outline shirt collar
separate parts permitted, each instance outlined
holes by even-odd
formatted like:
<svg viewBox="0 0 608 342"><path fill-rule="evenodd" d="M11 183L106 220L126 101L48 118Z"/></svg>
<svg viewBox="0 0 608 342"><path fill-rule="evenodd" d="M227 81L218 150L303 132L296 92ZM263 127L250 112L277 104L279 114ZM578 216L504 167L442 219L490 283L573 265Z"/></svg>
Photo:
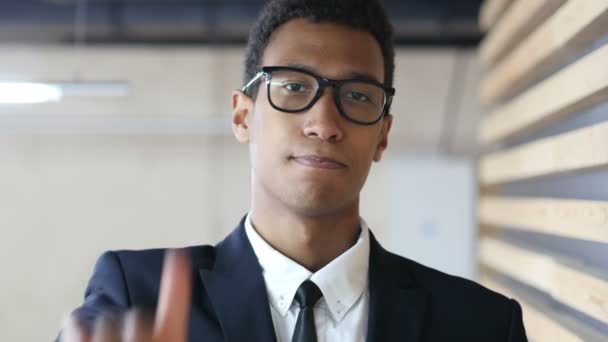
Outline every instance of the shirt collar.
<svg viewBox="0 0 608 342"><path fill-rule="evenodd" d="M345 315L355 304L364 293L368 285L368 276L370 247L368 227L364 220L360 219L361 232L355 244L342 254L314 274L294 261L282 254L267 243L257 232L251 222L250 215L247 215L245 223L245 231L261 266L270 303L283 317L286 315L294 299L296 291L305 280L309 279L317 285L323 294L323 298L336 323L341 321Z"/></svg>

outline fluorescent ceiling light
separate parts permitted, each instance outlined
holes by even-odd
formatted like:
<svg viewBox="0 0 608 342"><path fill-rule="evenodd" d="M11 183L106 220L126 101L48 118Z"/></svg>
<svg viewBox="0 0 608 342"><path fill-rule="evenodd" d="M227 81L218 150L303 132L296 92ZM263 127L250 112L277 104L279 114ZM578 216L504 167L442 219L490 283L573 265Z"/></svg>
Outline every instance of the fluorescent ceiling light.
<svg viewBox="0 0 608 342"><path fill-rule="evenodd" d="M127 96L129 92L129 83L122 81L94 82L79 81L72 82L46 82L42 83L34 82L0 82L0 104L24 104L50 102L56 102L65 97L118 97Z"/></svg>
<svg viewBox="0 0 608 342"><path fill-rule="evenodd" d="M55 102L61 100L63 93L61 87L52 84L28 82L0 82L0 104L23 104L32 103Z"/></svg>

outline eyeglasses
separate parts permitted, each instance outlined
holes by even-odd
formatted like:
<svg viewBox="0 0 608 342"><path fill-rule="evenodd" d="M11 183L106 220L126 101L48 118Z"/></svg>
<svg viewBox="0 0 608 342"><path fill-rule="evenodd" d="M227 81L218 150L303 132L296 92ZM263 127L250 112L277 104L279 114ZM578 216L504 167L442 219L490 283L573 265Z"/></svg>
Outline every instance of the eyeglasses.
<svg viewBox="0 0 608 342"><path fill-rule="evenodd" d="M380 83L372 80L357 79L339 80L333 80L321 77L307 70L293 67L279 66L268 66L262 68L241 90L246 93L248 89L263 76L265 77L269 103L274 109L289 113L299 113L310 109L322 95L325 87L329 86L333 87L333 98L341 115L352 122L363 125L372 125L379 121L387 112L395 92L394 88L386 87Z"/></svg>

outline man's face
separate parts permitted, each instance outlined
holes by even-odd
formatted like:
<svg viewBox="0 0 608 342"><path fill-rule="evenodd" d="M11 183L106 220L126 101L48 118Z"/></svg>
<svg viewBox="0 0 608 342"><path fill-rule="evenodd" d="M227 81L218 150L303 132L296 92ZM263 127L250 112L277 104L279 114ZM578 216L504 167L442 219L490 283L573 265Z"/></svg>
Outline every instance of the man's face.
<svg viewBox="0 0 608 342"><path fill-rule="evenodd" d="M373 125L360 125L349 121L340 114L334 100L331 87L327 87L317 102L307 111L295 114L287 113L274 109L269 103L264 77L259 82L259 91L255 102L238 91L233 96L234 114L233 121L235 134L240 142L249 142L252 167L253 196L266 198L292 211L309 216L318 216L358 206L359 194L366 180L372 161L379 161L386 144L392 118L388 116ZM302 19L296 19L283 24L273 33L264 52L262 66L283 66L296 65L304 67L320 76L332 79L348 79L361 74L367 75L381 83L384 79L383 57L379 45L370 33L331 23L315 23Z"/></svg>

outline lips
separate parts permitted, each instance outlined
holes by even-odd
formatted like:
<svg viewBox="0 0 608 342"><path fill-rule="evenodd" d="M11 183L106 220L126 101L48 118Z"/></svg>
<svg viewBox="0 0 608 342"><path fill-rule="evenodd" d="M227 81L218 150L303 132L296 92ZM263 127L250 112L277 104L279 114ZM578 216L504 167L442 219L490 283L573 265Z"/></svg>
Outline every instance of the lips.
<svg viewBox="0 0 608 342"><path fill-rule="evenodd" d="M315 155L305 155L303 156L293 156L291 159L297 163L304 166L323 169L339 169L346 168L345 164L331 158Z"/></svg>

